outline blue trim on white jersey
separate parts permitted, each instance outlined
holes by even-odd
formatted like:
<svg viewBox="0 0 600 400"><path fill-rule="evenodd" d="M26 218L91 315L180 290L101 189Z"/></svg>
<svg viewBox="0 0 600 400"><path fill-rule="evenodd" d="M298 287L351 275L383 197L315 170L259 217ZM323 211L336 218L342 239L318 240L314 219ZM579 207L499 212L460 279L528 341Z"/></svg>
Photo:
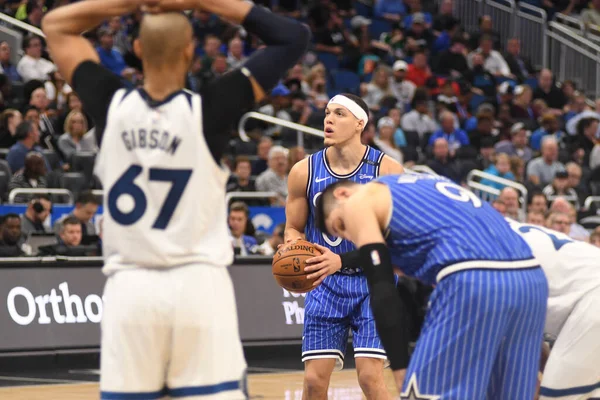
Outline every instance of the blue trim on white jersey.
<svg viewBox="0 0 600 400"><path fill-rule="evenodd" d="M224 382L217 384L212 385L196 386L186 387L174 389L168 389L168 395L173 398L193 396L203 396L210 395L226 391L236 390L240 389L240 381L236 380L237 381L230 381Z"/></svg>
<svg viewBox="0 0 600 400"><path fill-rule="evenodd" d="M596 384L574 387L563 389L552 389L542 386L540 389L540 395L551 397L559 397L575 395L580 395L584 394L589 393L595 390L600 389L600 382L597 382Z"/></svg>
<svg viewBox="0 0 600 400"><path fill-rule="evenodd" d="M240 381L228 381L211 385L184 387L172 389L166 387L159 391L149 392L117 392L101 391L101 400L150 400L159 399L168 395L173 398L193 396L202 396L211 395L227 391L236 390L240 389Z"/></svg>
<svg viewBox="0 0 600 400"><path fill-rule="evenodd" d="M101 400L148 400L161 399L167 395L167 388L164 388L159 391L147 392L121 392L101 391Z"/></svg>

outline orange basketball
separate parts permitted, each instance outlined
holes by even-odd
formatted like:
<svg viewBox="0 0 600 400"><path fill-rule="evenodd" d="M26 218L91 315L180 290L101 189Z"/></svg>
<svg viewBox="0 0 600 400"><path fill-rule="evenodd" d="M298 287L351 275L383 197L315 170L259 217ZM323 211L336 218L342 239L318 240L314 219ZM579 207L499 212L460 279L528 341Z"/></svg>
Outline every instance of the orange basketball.
<svg viewBox="0 0 600 400"><path fill-rule="evenodd" d="M314 289L313 284L316 279L306 279L307 273L303 271L306 265L306 260L321 255L321 252L315 248L313 244L304 240L299 240L283 245L275 254L272 263L272 272L275 279L280 286L291 292L300 293L305 293Z"/></svg>

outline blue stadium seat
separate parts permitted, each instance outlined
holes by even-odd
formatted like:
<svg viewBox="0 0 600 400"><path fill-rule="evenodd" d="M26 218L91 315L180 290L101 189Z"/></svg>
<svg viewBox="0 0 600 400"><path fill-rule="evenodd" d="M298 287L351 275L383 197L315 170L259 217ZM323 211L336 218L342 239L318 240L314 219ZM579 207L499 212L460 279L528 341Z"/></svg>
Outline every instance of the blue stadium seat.
<svg viewBox="0 0 600 400"><path fill-rule="evenodd" d="M391 22L383 20L376 19L372 19L372 23L369 27L369 31L373 38L378 39L379 39L382 33L386 33L391 32L393 27Z"/></svg>
<svg viewBox="0 0 600 400"><path fill-rule="evenodd" d="M476 110L486 99L486 97L482 95L474 94L471 99L470 104L470 106L472 110Z"/></svg>
<svg viewBox="0 0 600 400"><path fill-rule="evenodd" d="M323 64L328 71L331 71L339 68L340 64L339 60L337 56L333 54L325 52L317 52L317 57L319 61Z"/></svg>
<svg viewBox="0 0 600 400"><path fill-rule="evenodd" d="M333 82L333 88L340 92L349 92L357 95L360 85L360 77L355 73L351 71L347 70L334 70L331 74Z"/></svg>
<svg viewBox="0 0 600 400"><path fill-rule="evenodd" d="M511 82L512 86L515 87L518 83L512 79L507 77L499 76L500 77L496 77L496 84L499 85L503 83L508 81Z"/></svg>
<svg viewBox="0 0 600 400"><path fill-rule="evenodd" d="M525 84L527 84L529 86L534 90L538 87L538 82L537 78L533 77L531 78L526 79Z"/></svg>
<svg viewBox="0 0 600 400"><path fill-rule="evenodd" d="M366 83L370 82L372 79L373 74L371 73L367 74L365 74L363 75L361 80Z"/></svg>
<svg viewBox="0 0 600 400"><path fill-rule="evenodd" d="M371 17L373 14L373 8L370 6L361 2L362 1L359 1L355 2L354 7L358 15L361 15L367 17Z"/></svg>

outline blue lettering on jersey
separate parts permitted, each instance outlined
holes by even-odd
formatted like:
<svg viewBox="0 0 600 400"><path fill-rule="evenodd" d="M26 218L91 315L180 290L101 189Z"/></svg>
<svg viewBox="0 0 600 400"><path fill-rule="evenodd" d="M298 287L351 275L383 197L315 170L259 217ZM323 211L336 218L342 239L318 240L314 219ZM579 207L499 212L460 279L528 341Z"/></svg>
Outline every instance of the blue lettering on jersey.
<svg viewBox="0 0 600 400"><path fill-rule="evenodd" d="M311 155L309 159L309 180L307 190L307 197L309 205L309 216L305 230L306 239L312 243L316 243L328 248L334 253L339 254L351 251L355 249L354 245L349 241L323 233L316 226L314 218L314 210L316 205L316 201L326 187L340 180L351 180L358 183L366 183L378 177L380 164L384 154L379 151L367 146L362 162L357 167L353 172L347 175L339 175L332 171L327 162L326 155L326 149Z"/></svg>
<svg viewBox="0 0 600 400"><path fill-rule="evenodd" d="M422 174L405 174L381 177L377 181L387 185L391 191L393 208L386 239L392 258L393 264L399 267L408 275L414 276L427 283L435 283L438 272L446 266L468 261L516 261L533 259L532 252L527 244L498 212L471 192L443 178Z"/></svg>
<svg viewBox="0 0 600 400"><path fill-rule="evenodd" d="M550 231L537 226L527 225L523 225L518 228L519 231L526 234L532 230L535 230L543 233L549 237L552 241L554 247L556 251L560 250L565 244L573 243L573 240L567 239L561 239L555 235Z"/></svg>
<svg viewBox="0 0 600 400"><path fill-rule="evenodd" d="M121 135L122 140L127 150L131 151L135 149L159 149L173 156L181 143L182 139L177 136L173 136L167 131L160 131L156 129L142 129L132 129L127 131L123 131Z"/></svg>

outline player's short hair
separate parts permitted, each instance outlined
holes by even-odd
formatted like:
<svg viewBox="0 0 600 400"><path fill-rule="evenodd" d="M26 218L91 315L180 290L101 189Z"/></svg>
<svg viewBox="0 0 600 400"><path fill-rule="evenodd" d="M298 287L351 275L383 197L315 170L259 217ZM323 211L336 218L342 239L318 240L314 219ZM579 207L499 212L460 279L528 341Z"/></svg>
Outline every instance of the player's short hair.
<svg viewBox="0 0 600 400"><path fill-rule="evenodd" d="M73 216L69 216L64 219L63 218L60 229L61 234L65 229L67 225L81 225L81 223L79 219L77 217Z"/></svg>
<svg viewBox="0 0 600 400"><path fill-rule="evenodd" d="M249 218L249 209L247 205L243 202L239 201L232 203L229 208L229 212L244 212L247 218L248 216Z"/></svg>
<svg viewBox="0 0 600 400"><path fill-rule="evenodd" d="M16 128L14 137L16 141L20 141L26 139L28 136L30 132L32 132L33 128L33 124L31 122L27 121L23 121Z"/></svg>
<svg viewBox="0 0 600 400"><path fill-rule="evenodd" d="M286 148L282 146L277 145L270 148L268 155L268 160L270 160L278 154L282 154L286 157L287 157L289 152Z"/></svg>
<svg viewBox="0 0 600 400"><path fill-rule="evenodd" d="M315 214L315 218L318 229L325 233L327 232L326 221L331 212L336 206L337 202L333 194L335 190L340 187L349 187L359 184L349 180L341 180L328 186L316 200Z"/></svg>
<svg viewBox="0 0 600 400"><path fill-rule="evenodd" d="M2 223L3 223L10 219L21 219L20 215L19 215L15 213L8 213L4 215L2 219Z"/></svg>
<svg viewBox="0 0 600 400"><path fill-rule="evenodd" d="M528 205L531 205L533 203L533 199L536 197L543 197L547 205L548 202L547 199L546 195L540 190L535 190L529 194L528 203Z"/></svg>
<svg viewBox="0 0 600 400"><path fill-rule="evenodd" d="M241 163L242 163L246 162L251 164L251 160L246 156L238 156L235 158L234 165L234 169Z"/></svg>
<svg viewBox="0 0 600 400"><path fill-rule="evenodd" d="M348 98L353 101L361 107L368 117L369 114L369 109L365 101L360 97L356 95L349 93L342 93L339 95L341 95Z"/></svg>
<svg viewBox="0 0 600 400"><path fill-rule="evenodd" d="M86 204L91 203L96 205L100 204L97 197L90 191L88 190L80 192L76 199L76 203L82 204Z"/></svg>

